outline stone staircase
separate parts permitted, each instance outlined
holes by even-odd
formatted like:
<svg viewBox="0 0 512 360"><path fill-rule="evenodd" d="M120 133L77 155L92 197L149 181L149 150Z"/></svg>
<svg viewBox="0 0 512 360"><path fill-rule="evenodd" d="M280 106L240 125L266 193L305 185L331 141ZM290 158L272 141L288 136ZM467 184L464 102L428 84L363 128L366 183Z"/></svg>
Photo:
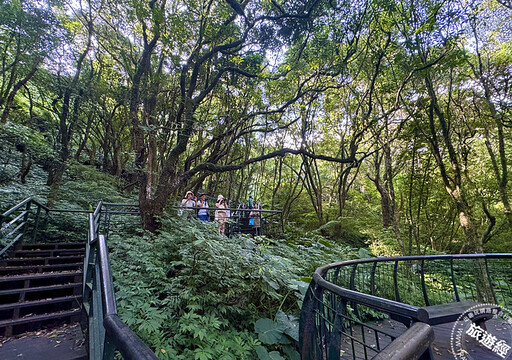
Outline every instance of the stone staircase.
<svg viewBox="0 0 512 360"><path fill-rule="evenodd" d="M50 327L78 322L81 316L83 263L85 245L81 243L47 243L43 244L25 244L19 249L12 252L10 257L0 260L0 337L9 337Z"/></svg>

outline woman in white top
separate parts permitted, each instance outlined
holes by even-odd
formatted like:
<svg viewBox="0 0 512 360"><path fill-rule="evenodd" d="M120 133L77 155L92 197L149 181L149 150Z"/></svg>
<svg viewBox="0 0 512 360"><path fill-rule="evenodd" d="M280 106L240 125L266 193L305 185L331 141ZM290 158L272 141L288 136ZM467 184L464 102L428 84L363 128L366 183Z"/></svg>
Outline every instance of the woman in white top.
<svg viewBox="0 0 512 360"><path fill-rule="evenodd" d="M219 194L217 199L216 206L219 209L215 211L215 219L219 224L219 233L221 234L225 234L225 223L226 223L229 216L227 211L229 211L225 209L228 209L228 205L226 199L222 196L224 195Z"/></svg>
<svg viewBox="0 0 512 360"><path fill-rule="evenodd" d="M188 190L185 196L185 197L182 201L182 206L185 207L185 213L187 217L191 217L193 215L194 211L194 207L196 207L196 203L193 192Z"/></svg>

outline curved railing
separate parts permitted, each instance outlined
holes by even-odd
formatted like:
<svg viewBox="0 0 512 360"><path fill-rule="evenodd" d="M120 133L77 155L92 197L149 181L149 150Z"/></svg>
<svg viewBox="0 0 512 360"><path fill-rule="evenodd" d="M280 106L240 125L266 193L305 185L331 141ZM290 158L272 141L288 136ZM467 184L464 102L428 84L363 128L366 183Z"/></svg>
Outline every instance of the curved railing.
<svg viewBox="0 0 512 360"><path fill-rule="evenodd" d="M416 353L401 357L405 359L416 359L425 355L432 336L429 326L455 321L461 313L458 306L442 306L441 304L454 304L492 303L506 306L512 304L512 254L463 254L455 255L417 256L385 258L371 258L345 261L317 268L303 303L300 327L300 348L303 359L384 359L398 358L395 351L391 357L384 357L398 337L405 337ZM392 331L385 326L376 324L376 320L394 321L403 328ZM425 324L420 332L409 327L416 323Z"/></svg>

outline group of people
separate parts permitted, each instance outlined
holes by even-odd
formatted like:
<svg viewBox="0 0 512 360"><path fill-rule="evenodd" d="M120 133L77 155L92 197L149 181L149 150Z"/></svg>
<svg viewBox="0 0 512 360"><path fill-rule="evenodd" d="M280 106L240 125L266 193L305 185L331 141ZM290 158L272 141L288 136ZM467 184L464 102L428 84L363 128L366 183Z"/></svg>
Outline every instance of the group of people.
<svg viewBox="0 0 512 360"><path fill-rule="evenodd" d="M210 221L210 219L207 211L209 208L207 200L207 194L203 192L199 193L197 199L192 191L187 191L184 198L181 203L184 213L189 217L193 217L193 216L197 208L197 217L203 221ZM215 212L215 220L219 226L219 234L225 234L226 230L226 225L231 215L228 200L220 193L215 204L216 211ZM254 210L249 212L249 224L254 227L256 235L260 234L260 223L261 214L258 210L258 205L254 203L252 196L250 194L248 202L248 208Z"/></svg>

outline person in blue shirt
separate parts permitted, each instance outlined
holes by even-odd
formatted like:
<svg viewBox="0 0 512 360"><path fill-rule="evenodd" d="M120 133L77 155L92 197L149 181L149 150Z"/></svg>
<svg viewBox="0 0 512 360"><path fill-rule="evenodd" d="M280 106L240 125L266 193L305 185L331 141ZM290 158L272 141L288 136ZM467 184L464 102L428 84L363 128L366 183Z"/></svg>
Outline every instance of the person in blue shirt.
<svg viewBox="0 0 512 360"><path fill-rule="evenodd" d="M199 198L197 202L197 207L199 208L198 213L198 217L200 220L208 222L209 220L209 216L207 211L208 207L208 204L206 198L206 193L199 193L198 196Z"/></svg>

